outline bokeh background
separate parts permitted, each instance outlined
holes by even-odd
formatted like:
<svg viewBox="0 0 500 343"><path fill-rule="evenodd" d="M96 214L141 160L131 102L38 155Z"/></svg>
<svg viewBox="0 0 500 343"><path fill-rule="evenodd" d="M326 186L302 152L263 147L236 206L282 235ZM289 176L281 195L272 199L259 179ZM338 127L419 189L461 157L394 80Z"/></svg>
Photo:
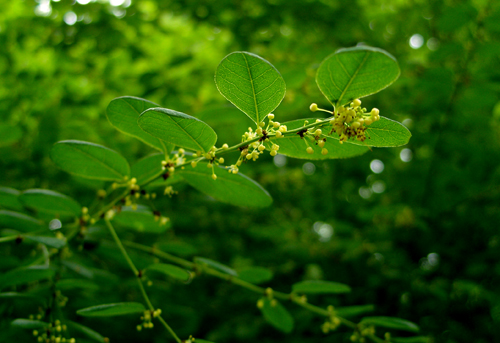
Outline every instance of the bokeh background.
<svg viewBox="0 0 500 343"><path fill-rule="evenodd" d="M274 64L287 83L287 96L275 112L278 121L314 116L307 108L313 101L325 109L329 106L315 85L315 73L321 61L337 49L362 43L384 49L395 56L401 65L401 77L391 87L362 101L367 108L378 107L384 116L403 122L413 134L409 144L401 148L377 149L355 159L315 162L267 156L240 169L267 188L275 202L264 210L239 208L216 202L186 186L178 186L178 196L158 199L157 205L172 220L172 229L160 237L122 231L125 238L149 244L160 241L187 258L199 254L238 269L250 265L269 267L275 275L269 286L287 292L297 280L320 279L346 283L354 289L350 295L311 297L310 301L322 306L375 305L374 315L396 316L416 322L434 342L500 342L500 2L488 0L447 1L224 0L211 1L93 0L62 1L2 0L0 14L0 185L18 189L47 188L65 193L85 205L91 203L102 184L74 177L59 170L49 159L50 147L59 140L78 139L105 145L125 155L131 163L152 152L150 147L113 129L104 114L111 99L130 94L200 118L214 127L223 143L237 143L249 122L243 114L236 116L214 85L214 72L222 57L237 50L254 52ZM181 337L196 336L217 342L348 341L351 333L345 328L325 336L321 332L322 319L298 307L288 306L297 323L293 333L287 336L266 324L255 305L257 295L216 279L202 277L187 285L163 281L150 288L152 298ZM127 269L113 245L98 240L85 245L76 262L99 271L99 290L69 293L65 316L76 320L75 310L98 303L141 299ZM109 320L86 320L82 322L117 342L163 342L170 338L162 328L136 333L137 318L120 317ZM0 303L0 341L36 341L27 333L9 328L9 321L37 311L28 304L14 308ZM13 245L1 246L2 272L21 262L23 256ZM147 256L133 255L139 265Z"/></svg>

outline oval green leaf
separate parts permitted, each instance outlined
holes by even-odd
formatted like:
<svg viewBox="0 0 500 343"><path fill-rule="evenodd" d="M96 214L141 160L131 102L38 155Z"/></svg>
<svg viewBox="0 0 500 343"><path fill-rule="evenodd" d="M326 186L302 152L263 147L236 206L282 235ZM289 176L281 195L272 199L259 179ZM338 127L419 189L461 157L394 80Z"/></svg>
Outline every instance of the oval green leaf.
<svg viewBox="0 0 500 343"><path fill-rule="evenodd" d="M63 170L72 174L86 178L109 181L123 181L125 177L130 177L130 169L128 163L125 158L115 151L100 145L83 141L71 140L57 142L51 149L50 155L55 164Z"/></svg>
<svg viewBox="0 0 500 343"><path fill-rule="evenodd" d="M104 336L103 336L97 332L91 329L86 326L76 323L72 321L66 320L65 322L67 323L68 327L83 334L88 337L98 342L102 343L109 342L109 340L106 340Z"/></svg>
<svg viewBox="0 0 500 343"><path fill-rule="evenodd" d="M28 232L43 229L44 227L42 222L30 216L20 213L12 211L4 210L0 210L0 228L8 228L18 230L24 232Z"/></svg>
<svg viewBox="0 0 500 343"><path fill-rule="evenodd" d="M134 137L155 148L161 151L166 151L167 148L163 142L157 138L143 131L138 125L137 120L141 113L150 108L159 107L157 104L141 98L129 96L123 96L112 100L107 108L106 114L109 121L115 128L124 133ZM174 147L170 147L167 153Z"/></svg>
<svg viewBox="0 0 500 343"><path fill-rule="evenodd" d="M243 269L238 272L238 277L243 280L255 284L260 284L268 281L273 278L273 273L268 269L263 267L255 266L250 266L252 267L247 267Z"/></svg>
<svg viewBox="0 0 500 343"><path fill-rule="evenodd" d="M25 191L19 196L19 200L24 204L24 206L33 210L57 216L79 216L81 213L81 207L75 200L63 194L54 191L42 189L30 189Z"/></svg>
<svg viewBox="0 0 500 343"><path fill-rule="evenodd" d="M347 293L351 291L351 288L347 285L340 283L327 281L315 280L307 280L294 284L292 287L293 292L297 293L312 294L330 294Z"/></svg>
<svg viewBox="0 0 500 343"><path fill-rule="evenodd" d="M372 325L387 328L407 331L414 332L419 332L419 327L414 323L400 318L390 317L376 316L378 317L365 317L361 320L360 324L367 325Z"/></svg>
<svg viewBox="0 0 500 343"><path fill-rule="evenodd" d="M410 131L402 124L396 121L381 116L380 119L367 127L366 134L367 139L363 142L358 141L354 139L350 139L348 142L352 144L376 147L395 147L405 145L409 142L411 135Z"/></svg>
<svg viewBox="0 0 500 343"><path fill-rule="evenodd" d="M162 251L173 254L181 256L190 256L196 254L198 250L196 247L188 243L181 241L170 241L166 242L162 242L155 244L155 248L157 248Z"/></svg>
<svg viewBox="0 0 500 343"><path fill-rule="evenodd" d="M78 310L76 313L82 316L89 317L104 317L117 316L144 312L146 310L143 304L134 302L125 302L121 303L116 303L99 305L86 308Z"/></svg>
<svg viewBox="0 0 500 343"><path fill-rule="evenodd" d="M15 286L24 284L44 279L51 278L55 275L55 271L53 269L45 268L40 268L38 265L33 267L23 267L9 271L0 276L0 289L2 289L11 286Z"/></svg>
<svg viewBox="0 0 500 343"><path fill-rule="evenodd" d="M47 245L47 246L59 249L65 246L67 242L66 238L63 239L54 237L44 236L25 236L25 239L35 242Z"/></svg>
<svg viewBox="0 0 500 343"><path fill-rule="evenodd" d="M281 138L271 138L269 142L265 142L264 144L269 151L273 143L276 143L280 147L278 151L280 154L294 158L314 160L337 159L349 158L361 155L370 150L367 146L354 145L349 142L341 143L339 142L339 138L335 133L327 139L324 146L329 152L325 155L321 154L322 149L314 142L312 142L306 138L301 138L298 134L292 135L287 135ZM306 119L300 119L283 123L290 130L296 129L302 127ZM313 154L309 154L306 150L308 146L313 147ZM307 119L311 123L317 119Z"/></svg>
<svg viewBox="0 0 500 343"><path fill-rule="evenodd" d="M191 276L190 272L184 269L174 265L161 263L158 263L151 265L146 268L147 271L151 271L158 272L176 279L186 282L190 280Z"/></svg>
<svg viewBox="0 0 500 343"><path fill-rule="evenodd" d="M238 273L233 269L225 265L213 260L207 258L199 257L194 257L193 261L198 264L206 265L224 273L235 276L238 276Z"/></svg>
<svg viewBox="0 0 500 343"><path fill-rule="evenodd" d="M265 319L272 325L276 328L286 333L290 333L293 329L294 325L294 319L286 309L276 299L270 300L267 298L261 298L263 305L260 309Z"/></svg>
<svg viewBox="0 0 500 343"><path fill-rule="evenodd" d="M316 75L316 82L319 88L326 98L335 106L339 106L348 103L357 98L361 98L376 93L392 84L399 77L400 71L397 61L392 55L381 49L365 46L358 46L356 47L340 49L326 58L321 64Z"/></svg>
<svg viewBox="0 0 500 343"><path fill-rule="evenodd" d="M11 326L18 327L24 329L32 329L30 330L39 329L43 329L48 328L49 324L45 322L37 320L23 319L19 318L11 322Z"/></svg>
<svg viewBox="0 0 500 343"><path fill-rule="evenodd" d="M268 206L272 203L272 199L268 192L257 183L241 173L235 174L229 173L226 169L219 167L214 168L217 177L216 181L212 179L212 169L207 167L207 163L199 163L197 168L187 167L183 170L176 172L183 177L188 184L200 191L220 201L228 203L237 206L260 207L264 207Z"/></svg>
<svg viewBox="0 0 500 343"><path fill-rule="evenodd" d="M161 162L165 159L165 155L160 153L156 153L145 157L139 160L131 166L131 176L137 178L137 185L141 186L146 183L150 182L154 180L158 174L162 172L162 166Z"/></svg>
<svg viewBox="0 0 500 343"><path fill-rule="evenodd" d="M88 290L95 291L99 290L99 285L96 283L92 281L84 279L65 279L57 281L56 287L60 290L65 291L76 289L84 289Z"/></svg>
<svg viewBox="0 0 500 343"><path fill-rule="evenodd" d="M285 95L286 89L284 80L276 68L267 61L257 55L247 52L233 52L225 57L220 63L216 70L215 77L215 82L220 93L256 123L263 121L266 116L279 106Z"/></svg>
<svg viewBox="0 0 500 343"><path fill-rule="evenodd" d="M18 198L21 193L21 192L15 189L7 187L0 187L0 207L2 207L15 210L22 210L23 208L22 204L21 203Z"/></svg>
<svg viewBox="0 0 500 343"><path fill-rule="evenodd" d="M170 227L170 223L168 222L165 224L161 224L160 220L156 220L155 216L151 210L144 206L138 206L136 210L134 210L129 206L124 206L120 212L113 219L113 221L124 227L135 229L139 232L158 233L163 233Z"/></svg>
<svg viewBox="0 0 500 343"><path fill-rule="evenodd" d="M141 129L155 137L177 146L195 151L199 151L206 152L216 144L217 136L213 129L201 120L183 113L163 108L152 108L143 112L138 119L138 124Z"/></svg>

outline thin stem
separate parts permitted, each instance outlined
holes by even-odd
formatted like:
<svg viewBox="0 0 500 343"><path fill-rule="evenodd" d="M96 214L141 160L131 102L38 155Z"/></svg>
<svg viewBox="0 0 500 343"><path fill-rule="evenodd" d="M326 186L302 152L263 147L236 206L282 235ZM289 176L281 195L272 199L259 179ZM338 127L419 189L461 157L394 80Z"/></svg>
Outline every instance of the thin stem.
<svg viewBox="0 0 500 343"><path fill-rule="evenodd" d="M130 258L123 245L112 225L108 219L105 219L106 224L110 232L132 271L136 277L141 293L150 311L154 313L155 309L150 300L146 292L143 284L140 278L139 272ZM158 319L172 336L177 343L182 343L181 339L178 337L172 329L160 315L157 316Z"/></svg>

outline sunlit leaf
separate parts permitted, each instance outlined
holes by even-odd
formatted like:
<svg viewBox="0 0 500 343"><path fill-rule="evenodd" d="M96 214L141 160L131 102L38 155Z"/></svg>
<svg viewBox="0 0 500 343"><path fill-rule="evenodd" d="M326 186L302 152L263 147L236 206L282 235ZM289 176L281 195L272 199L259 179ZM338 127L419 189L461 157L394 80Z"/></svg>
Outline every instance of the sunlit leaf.
<svg viewBox="0 0 500 343"><path fill-rule="evenodd" d="M173 148L173 146L166 146L168 145L157 138L152 136L144 131L139 127L137 122L138 118L142 112L150 108L159 107L159 105L144 99L130 96L124 96L112 100L108 106L106 113L108 119L112 125L120 131L139 139L145 143L163 152L170 152Z"/></svg>
<svg viewBox="0 0 500 343"><path fill-rule="evenodd" d="M323 294L334 293L332 294L341 293L347 293L351 291L351 288L347 285L340 283L327 281L315 280L308 280L297 283L293 284L292 288L293 292L299 293L312 294Z"/></svg>
<svg viewBox="0 0 500 343"><path fill-rule="evenodd" d="M400 318L390 317L384 317L380 316L378 317L364 317L360 323L366 325L372 325L380 327L408 331L414 332L418 332L419 328L416 324L406 320Z"/></svg>
<svg viewBox="0 0 500 343"><path fill-rule="evenodd" d="M238 273L233 269L225 265L213 260L207 258L199 257L194 257L194 262L198 264L206 265L224 273L235 276L238 276Z"/></svg>
<svg viewBox="0 0 500 343"><path fill-rule="evenodd" d="M276 68L267 61L260 57L251 53L245 52L233 52L225 57L218 66L215 75L215 82L221 94L242 111L256 123L260 122L280 104L284 97L286 89L284 80Z"/></svg>
<svg viewBox="0 0 500 343"><path fill-rule="evenodd" d="M49 324L45 322L37 320L23 319L19 318L11 322L11 326L18 327L24 329L29 329L33 330L38 329L44 329L49 327Z"/></svg>
<svg viewBox="0 0 500 343"><path fill-rule="evenodd" d="M86 308L78 310L77 314L87 317L104 317L117 316L144 312L145 308L143 304L134 302L124 302L122 303L116 303L99 305Z"/></svg>
<svg viewBox="0 0 500 343"><path fill-rule="evenodd" d="M267 191L254 181L240 173L236 174L229 173L225 168L215 167L215 172L217 176L216 180L212 180L212 169L207 167L207 163L199 163L197 168L187 167L183 170L176 172L183 177L188 184L200 191L220 201L238 206L259 207L264 207L268 206L272 203L272 199Z"/></svg>
<svg viewBox="0 0 500 343"><path fill-rule="evenodd" d="M4 210L0 210L0 228L8 228L18 230L24 232L39 230L45 227L42 222L30 216L20 213L12 211Z"/></svg>
<svg viewBox="0 0 500 343"><path fill-rule="evenodd" d="M145 157L141 159L131 166L131 176L137 178L137 184L140 186L153 180L155 175L157 175L162 172L162 167L161 162L165 159L165 155L160 153L156 153Z"/></svg>
<svg viewBox="0 0 500 343"><path fill-rule="evenodd" d="M152 108L143 112L138 119L138 124L141 129L155 137L177 146L195 151L199 151L206 152L216 144L217 136L213 129L201 120L183 113L163 108Z"/></svg>
<svg viewBox="0 0 500 343"><path fill-rule="evenodd" d="M314 160L337 159L349 158L361 155L369 151L369 147L351 144L347 142L340 144L338 136L334 134L326 140L324 147L329 152L326 154L322 154L322 149L315 142L310 140L306 137L302 138L297 134L293 135L287 135L281 138L271 138L269 142L265 142L264 144L269 151L274 143L279 145L278 153L287 156L295 158ZM304 119L282 123L286 125L288 130L291 130L299 128L304 125ZM313 153L309 154L306 150L308 146L313 148ZM307 119L311 124L316 119Z"/></svg>
<svg viewBox="0 0 500 343"><path fill-rule="evenodd" d="M171 277L185 282L189 280L190 280L191 276L190 272L184 269L174 265L161 263L157 263L152 265L151 265L146 268L147 271L152 271L160 273Z"/></svg>
<svg viewBox="0 0 500 343"><path fill-rule="evenodd" d="M87 142L71 140L57 142L53 147L50 154L52 159L56 165L65 171L79 176L91 179L114 181L122 181L131 174L127 160L115 151L100 145Z"/></svg>
<svg viewBox="0 0 500 343"><path fill-rule="evenodd" d="M33 267L23 267L9 271L0 276L0 290L10 286L15 286L24 284L44 279L51 278L55 275L55 270L48 268L41 268L38 266Z"/></svg>
<svg viewBox="0 0 500 343"><path fill-rule="evenodd" d="M350 143L360 145L366 145L376 147L395 147L407 144L411 136L410 131L402 124L396 121L381 116L380 119L367 127L366 134L367 139L363 142L351 139L349 141Z"/></svg>
<svg viewBox="0 0 500 343"><path fill-rule="evenodd" d="M254 284L258 284L263 283L272 279L274 274L268 269L263 267L255 266L251 266L238 271L238 277L243 280Z"/></svg>
<svg viewBox="0 0 500 343"><path fill-rule="evenodd" d="M272 325L276 328L286 333L290 333L293 329L294 325L294 319L286 309L276 299L270 300L267 298L262 298L258 301L263 305L259 307L265 319Z"/></svg>
<svg viewBox="0 0 500 343"><path fill-rule="evenodd" d="M343 105L355 99L367 96L376 93L392 84L399 76L400 72L398 64L395 58L385 51L380 49L366 46L359 46L355 47L340 49L333 54L327 57L321 64L316 75L316 82L320 90L331 103L335 106Z"/></svg>
<svg viewBox="0 0 500 343"><path fill-rule="evenodd" d="M79 216L81 213L81 206L73 199L63 194L54 191L43 189L30 189L25 191L19 196L19 200L23 203L25 207L41 212L57 216Z"/></svg>

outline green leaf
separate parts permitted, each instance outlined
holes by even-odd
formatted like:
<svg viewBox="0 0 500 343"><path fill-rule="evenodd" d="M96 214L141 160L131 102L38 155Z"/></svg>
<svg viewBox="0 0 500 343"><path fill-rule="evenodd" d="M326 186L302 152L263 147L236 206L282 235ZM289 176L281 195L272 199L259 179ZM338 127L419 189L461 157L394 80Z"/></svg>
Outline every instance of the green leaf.
<svg viewBox="0 0 500 343"><path fill-rule="evenodd" d="M223 96L237 107L256 123L260 122L279 105L285 96L286 88L284 80L276 68L267 61L260 57L251 53L245 52L233 52L225 57L218 66L215 75L215 82L219 91Z"/></svg>
<svg viewBox="0 0 500 343"><path fill-rule="evenodd" d="M0 124L0 147L3 147L8 146L14 143L19 140L23 136L23 132L20 127L16 125L4 124Z"/></svg>
<svg viewBox="0 0 500 343"><path fill-rule="evenodd" d="M285 136L281 138L271 138L269 142L265 142L264 144L269 151L273 143L274 143L280 146L278 152L283 155L295 158L314 160L337 159L348 158L361 155L369 151L369 147L351 144L347 142L340 144L338 135L334 134L327 139L324 146L329 152L325 155L321 154L322 149L317 145L306 138L302 138L298 135ZM317 119L310 118L291 121L282 124L286 125L288 130L291 130L303 127L305 120L307 120L311 123ZM313 148L313 154L309 154L306 150L308 146Z"/></svg>
<svg viewBox="0 0 500 343"><path fill-rule="evenodd" d="M26 236L25 238L28 240L35 241L33 242L41 243L54 248L59 249L65 246L67 242L66 238L62 239L54 237L44 236Z"/></svg>
<svg viewBox="0 0 500 343"><path fill-rule="evenodd" d="M0 228L8 228L18 230L24 232L28 232L43 229L44 227L42 222L30 216L17 212L4 210L0 210Z"/></svg>
<svg viewBox="0 0 500 343"><path fill-rule="evenodd" d="M11 326L18 327L24 329L32 329L30 330L39 329L43 329L48 328L49 324L45 322L37 320L23 319L19 318L11 322Z"/></svg>
<svg viewBox="0 0 500 343"><path fill-rule="evenodd" d="M145 157L141 159L131 166L131 176L137 178L137 184L140 186L151 181L162 171L162 167L161 162L165 159L165 155L160 153L156 153Z"/></svg>
<svg viewBox="0 0 500 343"><path fill-rule="evenodd" d="M351 317L359 315L367 312L371 312L375 309L374 305L371 304L369 305L349 306L337 308L335 308L335 312L338 316L343 317Z"/></svg>
<svg viewBox="0 0 500 343"><path fill-rule="evenodd" d="M143 112L138 119L138 124L141 129L155 137L177 146L195 151L199 151L206 152L216 144L217 136L213 129L201 120L183 113L163 108L152 108Z"/></svg>
<svg viewBox="0 0 500 343"><path fill-rule="evenodd" d="M117 316L144 312L146 310L143 304L134 302L125 302L121 303L116 303L99 305L86 308L78 310L76 313L82 316L89 317L104 317Z"/></svg>
<svg viewBox="0 0 500 343"><path fill-rule="evenodd" d="M186 282L190 280L191 276L190 272L184 269L174 265L161 263L157 263L146 267L147 271L153 271L158 272L176 279Z"/></svg>
<svg viewBox="0 0 500 343"><path fill-rule="evenodd" d="M398 343L429 343L433 341L429 338L431 337L421 336L417 336L413 337L391 337L391 342Z"/></svg>
<svg viewBox="0 0 500 343"><path fill-rule="evenodd" d="M264 207L268 206L273 202L268 192L257 183L241 173L235 174L229 173L226 169L219 167L213 167L217 176L216 180L212 180L212 169L207 167L207 163L199 163L197 168L187 167L183 170L176 172L183 177L188 184L200 191L220 201L238 206L259 207Z"/></svg>
<svg viewBox="0 0 500 343"><path fill-rule="evenodd" d="M152 136L141 129L138 125L137 120L141 113L150 108L159 107L159 105L144 99L130 96L124 96L112 100L108 106L106 112L108 120L115 128L124 133L130 135L163 152L170 152L173 148L173 146L167 146L159 139Z"/></svg>
<svg viewBox="0 0 500 343"><path fill-rule="evenodd" d="M385 317L381 316L379 317L364 317L360 323L364 325L372 325L387 328L393 329L402 330L413 332L419 332L419 327L415 324L409 321L403 319L392 317Z"/></svg>
<svg viewBox="0 0 500 343"><path fill-rule="evenodd" d="M286 333L290 333L293 329L294 325L294 319L286 309L276 299L270 300L267 298L262 298L258 301L264 306L259 307L265 319L272 325L276 328Z"/></svg>
<svg viewBox="0 0 500 343"><path fill-rule="evenodd" d="M327 57L321 64L317 72L316 78L316 82L319 88L326 98L336 107L350 102L355 99L367 96L376 93L392 84L399 76L400 72L398 64L395 58L385 51L380 49L366 46L355 47L340 49L333 54Z"/></svg>
<svg viewBox="0 0 500 343"><path fill-rule="evenodd" d="M206 258L200 257L196 257L192 260L196 263L206 265L224 273L235 276L238 276L238 273L233 269L225 265L213 260Z"/></svg>
<svg viewBox="0 0 500 343"><path fill-rule="evenodd" d="M351 291L351 288L347 285L340 283L327 281L315 280L309 280L296 283L292 286L292 291L296 293L315 294L327 294L332 293L336 294L341 293L347 293Z"/></svg>
<svg viewBox="0 0 500 343"><path fill-rule="evenodd" d="M21 193L21 192L15 189L7 187L0 187L0 207L3 207L15 210L20 210L24 209L21 203L18 198L18 197Z"/></svg>
<svg viewBox="0 0 500 343"><path fill-rule="evenodd" d="M79 216L81 213L81 206L73 199L63 194L54 191L42 189L30 189L25 191L19 196L19 200L27 207L36 211L58 216Z"/></svg>
<svg viewBox="0 0 500 343"><path fill-rule="evenodd" d="M130 169L126 159L115 151L100 145L92 143L74 140L56 142L52 148L50 154L52 159L56 165L65 171L75 175L91 179L111 181L123 181L126 177L130 176Z"/></svg>
<svg viewBox="0 0 500 343"><path fill-rule="evenodd" d="M138 206L136 210L134 210L129 206L124 206L120 212L112 220L124 227L132 228L140 232L159 233L164 233L170 226L170 222L163 225L161 224L160 220L155 220L155 215L147 207L143 206Z"/></svg>
<svg viewBox="0 0 500 343"><path fill-rule="evenodd" d="M376 147L395 147L407 144L411 136L410 131L402 124L396 121L381 116L380 119L367 127L366 134L367 139L363 142L351 139L349 142L356 145L366 145Z"/></svg>
<svg viewBox="0 0 500 343"><path fill-rule="evenodd" d="M69 328L79 332L92 339L96 341L101 343L105 343L106 341L105 337L102 336L102 335L95 331L83 325L76 323L72 321L67 320L64 322L66 322Z"/></svg>
<svg viewBox="0 0 500 343"><path fill-rule="evenodd" d="M273 278L273 273L269 269L262 267L254 266L250 266L252 267L247 267L243 269L238 272L238 277L243 280L255 284L260 284L270 280Z"/></svg>
<svg viewBox="0 0 500 343"><path fill-rule="evenodd" d="M12 270L9 271L0 276L0 290L10 286L15 286L24 284L44 279L51 278L55 275L55 271L53 269L45 268L40 268L40 266L34 266L30 267L23 267Z"/></svg>
<svg viewBox="0 0 500 343"><path fill-rule="evenodd" d="M171 241L167 242L162 242L158 243L154 246L160 250L163 251L177 255L184 256L189 256L197 253L197 251L196 247L188 243L181 241Z"/></svg>

